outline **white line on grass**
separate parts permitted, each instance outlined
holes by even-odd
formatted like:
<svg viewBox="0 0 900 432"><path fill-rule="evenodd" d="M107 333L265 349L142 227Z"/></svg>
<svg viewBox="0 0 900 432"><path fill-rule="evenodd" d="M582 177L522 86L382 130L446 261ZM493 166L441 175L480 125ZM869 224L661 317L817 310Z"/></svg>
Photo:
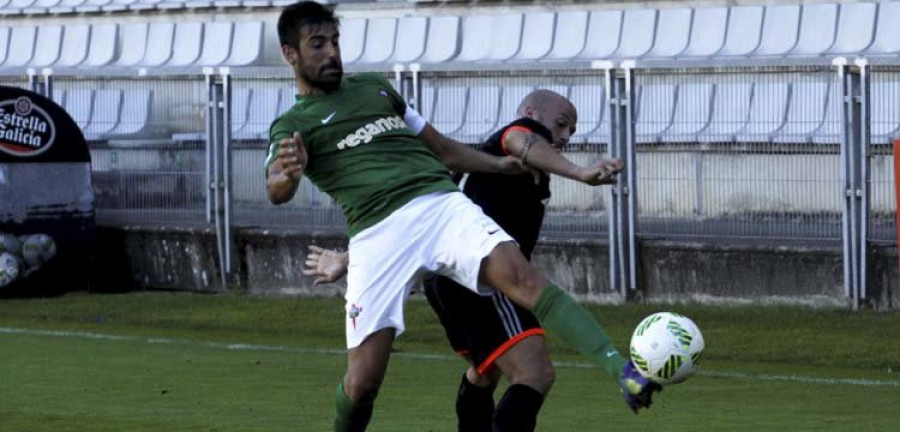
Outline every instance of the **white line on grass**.
<svg viewBox="0 0 900 432"><path fill-rule="evenodd" d="M147 338L136 336L127 336L86 332L32 329L11 327L0 327L0 334L15 334L37 336L51 336L102 340L143 342L153 344L186 345L229 350L282 352L321 355L346 355L346 350L342 349L322 348L304 348L236 343L206 342L187 339L159 338ZM698 374L704 376L723 378L772 381L783 381L816 384L900 387L900 380L844 379L839 379L803 376L799 375L776 375L735 372L699 370ZM392 355L410 358L449 361L459 360L457 356L408 352L396 352ZM577 362L554 362L554 366L566 368L595 368L592 364Z"/></svg>

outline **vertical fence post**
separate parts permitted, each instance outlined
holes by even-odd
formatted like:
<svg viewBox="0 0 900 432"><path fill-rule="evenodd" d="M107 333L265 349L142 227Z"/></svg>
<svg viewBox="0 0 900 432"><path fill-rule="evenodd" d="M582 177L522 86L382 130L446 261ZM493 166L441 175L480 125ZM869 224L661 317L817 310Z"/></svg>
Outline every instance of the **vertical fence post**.
<svg viewBox="0 0 900 432"><path fill-rule="evenodd" d="M409 70L411 74L411 84L413 108L417 110L424 118L428 118L430 113L425 112L422 106L421 82L419 74L421 67L418 63L414 63L409 66Z"/></svg>
<svg viewBox="0 0 900 432"><path fill-rule="evenodd" d="M857 122L855 126L855 136L857 140L857 151L859 179L856 193L859 204L859 240L858 244L859 278L859 301L864 302L868 301L869 246L870 188L871 176L869 165L870 135L870 77L867 59L856 59L854 69L857 76L856 103L858 114L855 118Z"/></svg>
<svg viewBox="0 0 900 432"><path fill-rule="evenodd" d="M895 203L900 203L900 138L895 138L893 142L893 159L894 175ZM898 251L900 251L900 213L897 209L900 205L895 204L895 220L896 236ZM898 261L898 269L900 269L900 261ZM900 253L898 253L898 258L900 258Z"/></svg>
<svg viewBox="0 0 900 432"><path fill-rule="evenodd" d="M229 219L230 191L226 192L226 183L231 184L227 178L230 174L230 164L228 150L230 118L231 88L230 70L222 67L217 75L213 68L204 68L208 93L207 118L207 138L206 143L208 191L207 198L207 221L214 224L219 265L220 280L223 289L227 289L231 267L230 256L230 234Z"/></svg>
<svg viewBox="0 0 900 432"><path fill-rule="evenodd" d="M592 64L592 69L604 69L607 113L609 125L609 142L608 153L610 158L620 158L624 160L626 167L625 171L611 188L609 197L608 214L609 227L610 287L626 299L630 298L637 287L636 260L636 244L634 236L635 221L634 216L635 203L633 194L635 183L633 105L632 101L633 75L633 62L624 62L618 70L611 62L598 61Z"/></svg>
<svg viewBox="0 0 900 432"><path fill-rule="evenodd" d="M867 110L863 109L863 102L867 102L868 98L864 96L867 87L861 73L865 68L859 66L851 68L844 57L833 60L842 88L842 135L841 144L842 186L844 198L842 224L844 281L845 293L853 310L858 310L866 295L865 287L867 266L866 247L867 202L864 198L868 189L866 183L866 160L868 130L866 124Z"/></svg>
<svg viewBox="0 0 900 432"><path fill-rule="evenodd" d="M52 78L53 72L52 68L43 68L41 72L43 77L43 95L49 99L53 100L53 80Z"/></svg>
<svg viewBox="0 0 900 432"><path fill-rule="evenodd" d="M214 223L214 213L213 198L215 189L215 185L213 177L214 168L213 145L216 139L215 126L214 120L216 116L217 99L216 82L213 68L206 66L203 70L205 80L206 94L207 98L206 103L206 125L205 130L206 134L205 145L205 165L206 203L205 210L207 223Z"/></svg>
<svg viewBox="0 0 900 432"><path fill-rule="evenodd" d="M221 207L219 211L219 216L221 228L217 233L221 247L220 261L222 268L223 288L227 287L227 276L231 274L233 269L232 260L232 184L231 126L234 119L231 118L233 96L230 68L222 66L219 70L222 85L223 103L221 111L223 120L221 125L222 137L218 146L221 162L221 181L219 185L219 194L221 198Z"/></svg>

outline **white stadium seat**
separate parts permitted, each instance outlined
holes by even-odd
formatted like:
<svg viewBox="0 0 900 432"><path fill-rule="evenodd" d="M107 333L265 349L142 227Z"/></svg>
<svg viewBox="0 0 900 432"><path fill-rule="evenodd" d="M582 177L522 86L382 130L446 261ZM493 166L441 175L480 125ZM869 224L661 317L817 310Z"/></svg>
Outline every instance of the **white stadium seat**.
<svg viewBox="0 0 900 432"><path fill-rule="evenodd" d="M900 131L900 78L895 74L886 79L873 80L871 87L872 100L870 101L871 113L871 119L870 142L875 145L884 144L890 144Z"/></svg>
<svg viewBox="0 0 900 432"><path fill-rule="evenodd" d="M760 44L765 9L761 6L734 6L729 8L728 25L726 35L725 42L721 50L716 53L716 57L739 56L747 56L754 52Z"/></svg>
<svg viewBox="0 0 900 432"><path fill-rule="evenodd" d="M521 45L519 51L510 59L516 61L536 61L548 55L552 48L556 22L556 14L549 12L533 12L525 14L524 19Z"/></svg>
<svg viewBox="0 0 900 432"><path fill-rule="evenodd" d="M499 111L499 103L501 90L499 86L474 86L469 88L469 98L462 127L453 134L453 137L463 142L478 143L482 142L497 126Z"/></svg>
<svg viewBox="0 0 900 432"><path fill-rule="evenodd" d="M350 64L358 60L361 56L364 50L366 34L367 20L363 18L342 19L340 31L341 57L344 64Z"/></svg>
<svg viewBox="0 0 900 432"><path fill-rule="evenodd" d="M225 63L227 66L244 66L253 64L259 61L263 48L263 32L264 26L262 21L241 21L234 23L234 32L233 45L230 55Z"/></svg>
<svg viewBox="0 0 900 432"><path fill-rule="evenodd" d="M247 119L244 125L240 128L232 133L232 139L239 140L266 140L268 136L269 127L273 119L278 116L281 96L281 89L274 87L253 87L248 106L249 110Z"/></svg>
<svg viewBox="0 0 900 432"><path fill-rule="evenodd" d="M752 56L779 56L787 54L796 45L799 32L801 9L800 5L771 5L766 7L760 42Z"/></svg>
<svg viewBox="0 0 900 432"><path fill-rule="evenodd" d="M498 126L502 127L518 118L517 110L521 102L535 87L527 85L506 85L501 93L498 120Z"/></svg>
<svg viewBox="0 0 900 432"><path fill-rule="evenodd" d="M109 64L113 61L116 54L116 44L118 32L118 26L115 24L92 24L90 32L90 39L87 59L83 64L84 66L95 67L105 66Z"/></svg>
<svg viewBox="0 0 900 432"><path fill-rule="evenodd" d="M711 143L732 142L737 132L744 128L749 118L750 104L753 93L753 83L730 83L716 84L710 121L707 127L698 133L696 137L697 141Z"/></svg>
<svg viewBox="0 0 900 432"><path fill-rule="evenodd" d="M78 66L84 62L87 57L90 38L90 26L87 24L68 24L64 29L62 42L61 55L55 64L56 67L73 67Z"/></svg>
<svg viewBox="0 0 900 432"><path fill-rule="evenodd" d="M725 7L707 7L695 9L691 26L689 30L690 40L687 48L678 56L687 57L711 57L721 50L725 42L726 33L728 25L728 17L729 9Z"/></svg>
<svg viewBox="0 0 900 432"><path fill-rule="evenodd" d="M672 126L665 131L660 138L662 142L678 143L685 142L695 142L698 133L707 127L710 120L715 87L710 83L688 83L679 85Z"/></svg>
<svg viewBox="0 0 900 432"><path fill-rule="evenodd" d="M234 22L217 21L204 23L203 39L201 56L196 65L205 66L216 66L224 64L230 55L233 38Z"/></svg>
<svg viewBox="0 0 900 432"><path fill-rule="evenodd" d="M839 81L835 80L830 83L825 117L820 128L816 129L811 138L813 143L822 144L840 144L842 137L843 121L842 102L842 87Z"/></svg>
<svg viewBox="0 0 900 432"><path fill-rule="evenodd" d="M789 99L789 84L785 82L766 82L755 84L747 125L735 136L735 141L744 143L755 142L770 142L773 134L779 130L785 123L785 115Z"/></svg>
<svg viewBox="0 0 900 432"><path fill-rule="evenodd" d="M588 25L588 21L590 14L586 11L561 11L556 14L556 23L554 35L552 39L553 43L552 49L543 59L552 61L569 60L573 59L579 55L585 47Z"/></svg>
<svg viewBox="0 0 900 432"><path fill-rule="evenodd" d="M147 131L150 112L152 105L152 91L147 89L127 89L123 91L123 100L122 107L117 126L107 134L107 138L130 138L141 137Z"/></svg>
<svg viewBox="0 0 900 432"><path fill-rule="evenodd" d="M797 44L790 52L790 56L813 56L822 54L831 47L835 40L838 11L838 4L804 4L801 16L799 34Z"/></svg>
<svg viewBox="0 0 900 432"><path fill-rule="evenodd" d="M86 140L97 140L103 138L117 126L119 119L122 103L122 91L118 89L102 89L95 91L93 108L88 125L84 128L83 132Z"/></svg>
<svg viewBox="0 0 900 432"><path fill-rule="evenodd" d="M456 16L435 16L429 18L428 35L424 54L419 59L420 62L427 63L439 63L447 61L455 57L459 52L461 19Z"/></svg>
<svg viewBox="0 0 900 432"><path fill-rule="evenodd" d="M8 51L4 66L11 67L21 67L27 65L33 57L37 33L37 28L33 26L24 26L20 27L13 27L10 34Z"/></svg>
<svg viewBox="0 0 900 432"><path fill-rule="evenodd" d="M160 66L169 61L173 53L173 43L175 32L175 23L169 22L152 22L149 26L146 52L140 62L140 66L151 67Z"/></svg>
<svg viewBox="0 0 900 432"><path fill-rule="evenodd" d="M791 96L785 124L773 137L773 142L784 143L804 143L811 142L813 133L821 127L826 115L829 82L804 82L794 82L791 86Z"/></svg>
<svg viewBox="0 0 900 432"><path fill-rule="evenodd" d="M393 53L396 44L398 21L396 18L385 17L369 19L366 26L366 32L363 53L357 61L361 63L381 63L387 61Z"/></svg>
<svg viewBox="0 0 900 432"><path fill-rule="evenodd" d="M99 12L103 6L108 5L112 0L86 0L79 5L75 7L75 11L79 13Z"/></svg>
<svg viewBox="0 0 900 432"><path fill-rule="evenodd" d="M178 49L173 49L173 54L166 64L169 66L179 67L192 65L199 59L200 55L203 37L203 25L198 22L176 22L175 33L173 43L173 47L178 47Z"/></svg>
<svg viewBox="0 0 900 432"><path fill-rule="evenodd" d="M94 91L90 89L80 89L66 90L64 108L70 116L75 121L79 128L83 130L89 122L93 103Z"/></svg>
<svg viewBox="0 0 900 432"><path fill-rule="evenodd" d="M691 32L691 26L693 10L686 8L666 8L659 11L657 20L655 41L650 51L646 53L643 57L648 58L663 58L670 59L679 55L687 48Z"/></svg>
<svg viewBox="0 0 900 432"><path fill-rule="evenodd" d="M622 26L620 42L618 48L612 57L618 58L631 59L641 57L650 51L653 47L656 34L657 14L657 10L653 9L629 9L624 12L622 22Z"/></svg>
<svg viewBox="0 0 900 432"><path fill-rule="evenodd" d="M589 18L585 47L578 56L579 59L588 60L608 58L613 55L619 47L621 38L623 12L619 10L602 10L600 11L592 11Z"/></svg>
<svg viewBox="0 0 900 432"><path fill-rule="evenodd" d="M461 128L464 120L468 101L468 87L453 85L451 86L439 86L436 90L433 114L431 116L431 123L437 130L446 135L451 135Z"/></svg>
<svg viewBox="0 0 900 432"><path fill-rule="evenodd" d="M391 57L387 61L391 63L409 63L417 60L425 53L426 40L428 29L428 17L401 17L398 21L394 49Z"/></svg>
<svg viewBox="0 0 900 432"><path fill-rule="evenodd" d="M53 65L59 59L62 42L63 32L63 27L59 25L41 25L38 32L35 44L35 53L29 64L30 66L39 67L45 67Z"/></svg>
<svg viewBox="0 0 900 432"><path fill-rule="evenodd" d="M897 55L900 51L900 25L896 25L900 20L900 2L890 2L888 3L879 3L879 7L875 32L872 44L866 49L863 55L868 56L874 56Z"/></svg>
<svg viewBox="0 0 900 432"><path fill-rule="evenodd" d="M75 8L83 4L85 0L62 0L54 6L53 6L48 9L48 12L52 14L62 14L71 13L75 12Z"/></svg>
<svg viewBox="0 0 900 432"><path fill-rule="evenodd" d="M608 132L606 116L605 86L589 84L590 85L573 85L570 91L570 100L577 110L576 132L569 140L573 143L599 143L608 141Z"/></svg>
<svg viewBox="0 0 900 432"><path fill-rule="evenodd" d="M9 47L10 33L10 29L7 27L0 27L0 65L4 64L8 54Z"/></svg>
<svg viewBox="0 0 900 432"><path fill-rule="evenodd" d="M877 3L846 3L840 5L840 10L835 43L826 51L825 55L846 55L857 54L865 50L873 42L875 21L877 10Z"/></svg>
<svg viewBox="0 0 900 432"><path fill-rule="evenodd" d="M673 84L643 84L638 97L638 102L635 126L636 143L649 143L658 142L661 134L671 126L674 114L674 107L677 94L677 86Z"/></svg>
<svg viewBox="0 0 900 432"><path fill-rule="evenodd" d="M114 65L122 67L133 66L139 63L144 57L147 44L148 30L148 22L131 22L123 24L119 28L119 44L118 49L119 55Z"/></svg>

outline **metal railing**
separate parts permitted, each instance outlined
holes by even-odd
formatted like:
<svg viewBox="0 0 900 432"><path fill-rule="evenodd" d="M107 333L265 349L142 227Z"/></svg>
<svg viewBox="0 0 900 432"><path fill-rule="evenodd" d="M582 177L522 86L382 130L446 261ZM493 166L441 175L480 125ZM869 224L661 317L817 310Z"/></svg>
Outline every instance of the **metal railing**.
<svg viewBox="0 0 900 432"><path fill-rule="evenodd" d="M610 238L614 284L624 294L635 287L636 241L654 238L775 244L843 244L848 298L865 299L866 244L895 245L893 174L889 143L900 130L900 67L846 63L825 64L667 66L599 63L590 69L539 69L523 67L512 70L421 70L413 66L386 73L410 105L416 106L437 129L462 142L476 144L516 117L518 102L534 88L548 88L570 98L579 110L577 130L563 154L582 165L603 157L622 157L629 161L628 172L614 188L590 188L562 178L554 179L543 233L550 236ZM277 207L267 203L262 166L268 147L268 123L293 104L294 80L287 69L231 70L225 68L197 74L83 76L76 74L0 78L0 82L46 91L72 113L84 130L105 130L102 124L92 127L95 114L109 111L104 90L150 90L149 111L142 117L119 115L117 125L136 122L127 134L90 136L98 220L105 224L152 223L216 227L222 256L230 257L231 227L267 227L297 230L343 232L345 226L340 208L305 179L293 201ZM132 107L122 94L120 114Z"/></svg>

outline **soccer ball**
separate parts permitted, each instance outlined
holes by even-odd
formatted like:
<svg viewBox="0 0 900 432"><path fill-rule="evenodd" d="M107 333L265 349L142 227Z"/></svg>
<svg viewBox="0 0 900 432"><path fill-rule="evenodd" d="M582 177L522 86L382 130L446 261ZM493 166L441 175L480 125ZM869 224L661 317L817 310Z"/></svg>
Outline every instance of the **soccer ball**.
<svg viewBox="0 0 900 432"><path fill-rule="evenodd" d="M56 246L54 240L49 236L45 234L35 234L28 237L22 245L22 257L29 267L35 268L40 266L52 258L56 253Z"/></svg>
<svg viewBox="0 0 900 432"><path fill-rule="evenodd" d="M21 243L18 238L19 237L13 235L4 233L0 233L0 252L7 252L13 254L19 254L21 251Z"/></svg>
<svg viewBox="0 0 900 432"><path fill-rule="evenodd" d="M686 317L672 312L659 312L651 315L642 320L633 333L630 345L631 358L637 370L645 377L661 384L675 384L683 381L693 374L700 360L701 355L705 347L705 342L699 329L693 321Z"/></svg>
<svg viewBox="0 0 900 432"><path fill-rule="evenodd" d="M18 277L20 266L18 258L11 254L6 252L0 252L0 288L8 285Z"/></svg>

